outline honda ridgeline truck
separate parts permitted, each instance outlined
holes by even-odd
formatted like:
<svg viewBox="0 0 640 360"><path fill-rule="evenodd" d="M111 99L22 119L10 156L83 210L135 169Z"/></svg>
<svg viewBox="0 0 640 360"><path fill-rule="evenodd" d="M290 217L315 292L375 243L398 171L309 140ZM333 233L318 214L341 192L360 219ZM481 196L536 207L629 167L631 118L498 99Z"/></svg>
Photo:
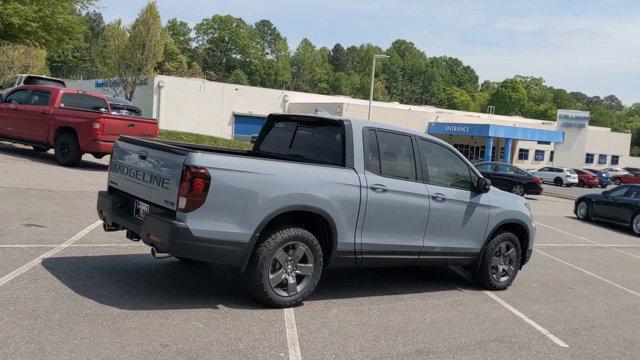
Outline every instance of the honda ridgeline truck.
<svg viewBox="0 0 640 360"><path fill-rule="evenodd" d="M108 175L108 190L99 192L97 210L106 231L126 230L128 238L149 244L153 257L173 256L182 261L201 261L231 266L241 272L251 293L269 306L286 307L298 304L314 291L326 267L405 265L459 265L468 270L484 289L505 290L531 256L535 231L529 205L522 197L496 189L459 153L445 142L424 134L373 122L316 115L273 114L268 117L251 150L245 151L174 142L121 137L115 144Z"/></svg>

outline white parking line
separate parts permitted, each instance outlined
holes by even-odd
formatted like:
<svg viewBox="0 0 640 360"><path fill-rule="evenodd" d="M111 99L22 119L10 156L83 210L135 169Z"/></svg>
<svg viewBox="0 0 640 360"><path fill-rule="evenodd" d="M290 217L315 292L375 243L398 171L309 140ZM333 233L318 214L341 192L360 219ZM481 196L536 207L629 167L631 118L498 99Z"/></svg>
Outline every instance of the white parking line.
<svg viewBox="0 0 640 360"><path fill-rule="evenodd" d="M41 263L42 260L50 257L77 241L83 237L102 223L102 221L98 220L86 228L53 249L39 256L33 260L10 273L0 278L0 286L4 285L13 279L17 277L26 272L37 265Z"/></svg>
<svg viewBox="0 0 640 360"><path fill-rule="evenodd" d="M607 283L624 291L633 295L640 297L640 293L634 291L614 282L593 273L587 270L570 263L566 261L549 254L539 249L533 249L536 251L544 255L564 264L589 275L595 278Z"/></svg>
<svg viewBox="0 0 640 360"><path fill-rule="evenodd" d="M301 360L301 354L298 337L296 324L295 319L294 308L284 308L284 315L288 347L289 357L290 360Z"/></svg>
<svg viewBox="0 0 640 360"><path fill-rule="evenodd" d="M541 244L535 244L534 247L621 247L636 248L636 247L640 248L640 244L637 245L633 244L612 244L608 245L598 244L574 244L552 243L543 243Z"/></svg>
<svg viewBox="0 0 640 360"><path fill-rule="evenodd" d="M138 246L143 245L140 243L133 243L129 244L75 244L69 245L66 247L123 247ZM51 247L55 247L60 245L50 244L9 244L5 245L0 245L0 248L34 248Z"/></svg>
<svg viewBox="0 0 640 360"><path fill-rule="evenodd" d="M561 347L568 348L569 346L564 342L544 328L532 320L515 308L499 297L493 293L489 291L483 290L484 295L485 294L497 302L537 330L555 343ZM474 285L474 282L464 273L458 269L453 267L449 268L462 277L468 282Z"/></svg>
<svg viewBox="0 0 640 360"><path fill-rule="evenodd" d="M591 240L578 235L573 234L563 230L538 222L535 223L542 226L543 226L561 233L566 234L585 241L613 250L618 252L635 258L640 259L640 256L630 253L614 248L609 245L600 243L596 241Z"/></svg>

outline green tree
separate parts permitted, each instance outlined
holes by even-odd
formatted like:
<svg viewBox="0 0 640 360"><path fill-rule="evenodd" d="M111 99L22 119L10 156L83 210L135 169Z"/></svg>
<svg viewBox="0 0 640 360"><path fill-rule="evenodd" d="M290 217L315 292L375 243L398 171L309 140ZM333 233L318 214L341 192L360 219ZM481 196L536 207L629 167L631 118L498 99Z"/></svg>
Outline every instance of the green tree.
<svg viewBox="0 0 640 360"><path fill-rule="evenodd" d="M189 60L192 60L193 43L192 30L187 22L180 20L176 18L171 18L167 23L165 29L168 34L172 40L175 46L179 51L183 55Z"/></svg>
<svg viewBox="0 0 640 360"><path fill-rule="evenodd" d="M520 82L517 79L511 78L503 81L500 84L492 93L490 97L489 104L495 106L495 110L497 114L510 115L522 115L527 104L527 95L526 90Z"/></svg>
<svg viewBox="0 0 640 360"><path fill-rule="evenodd" d="M450 109L458 110L471 111L477 109L476 105L474 101L470 95L465 91L455 86L446 86L439 95L439 103L444 107Z"/></svg>
<svg viewBox="0 0 640 360"><path fill-rule="evenodd" d="M100 60L100 67L105 77L115 76L118 80L118 86L113 87L117 94L120 88L125 98L131 101L139 84L144 78L152 76L159 63L163 60L163 55L168 37L162 25L159 12L155 2L149 2L142 9L136 19L130 27L124 27L119 19L105 27L102 44Z"/></svg>
<svg viewBox="0 0 640 360"><path fill-rule="evenodd" d="M292 81L291 66L291 56L287 42L275 26L268 20L260 20L254 26L259 36L258 44L261 51L258 61L260 72L257 85L274 88L286 88L290 86Z"/></svg>
<svg viewBox="0 0 640 360"><path fill-rule="evenodd" d="M421 51L411 42L398 39L392 43L386 54L391 58L382 62L381 67L383 73L386 79L386 89L392 99L399 102L411 104L423 104L427 103L427 96L424 95L430 91L428 84L426 73L427 65L427 56Z"/></svg>
<svg viewBox="0 0 640 360"><path fill-rule="evenodd" d="M0 84L15 74L24 73L46 74L48 71L46 64L46 57L47 53L44 49L4 42L0 42Z"/></svg>
<svg viewBox="0 0 640 360"><path fill-rule="evenodd" d="M293 86L296 90L308 92L316 92L324 94L331 94L333 69L329 61L330 51L326 48L316 49L314 45L305 37L293 53L292 60Z"/></svg>
<svg viewBox="0 0 640 360"><path fill-rule="evenodd" d="M230 82L234 84L243 85L249 85L249 80L246 74L240 69L235 69L232 73L230 78Z"/></svg>
<svg viewBox="0 0 640 360"><path fill-rule="evenodd" d="M614 95L608 95L603 98L603 107L608 110L616 111L620 111L624 109L624 107L621 101Z"/></svg>

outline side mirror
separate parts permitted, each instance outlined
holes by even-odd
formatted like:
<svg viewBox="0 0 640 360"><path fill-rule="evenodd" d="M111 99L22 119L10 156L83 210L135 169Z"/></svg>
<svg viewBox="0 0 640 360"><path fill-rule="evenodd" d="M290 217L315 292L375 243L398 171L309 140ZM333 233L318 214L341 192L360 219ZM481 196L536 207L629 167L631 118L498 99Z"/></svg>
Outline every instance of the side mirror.
<svg viewBox="0 0 640 360"><path fill-rule="evenodd" d="M609 198L609 195L610 193L607 189L605 192L604 190L601 194L606 197Z"/></svg>
<svg viewBox="0 0 640 360"><path fill-rule="evenodd" d="M478 179L476 186L476 191L479 193L487 193L490 189L491 185L491 181L488 179L482 177Z"/></svg>

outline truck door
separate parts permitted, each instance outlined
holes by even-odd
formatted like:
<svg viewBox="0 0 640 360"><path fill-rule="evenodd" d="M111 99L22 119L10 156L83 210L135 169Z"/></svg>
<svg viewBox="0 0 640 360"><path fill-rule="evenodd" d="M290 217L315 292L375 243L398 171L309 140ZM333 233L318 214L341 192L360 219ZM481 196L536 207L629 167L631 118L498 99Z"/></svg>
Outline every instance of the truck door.
<svg viewBox="0 0 640 360"><path fill-rule="evenodd" d="M30 92L25 104L19 105L14 118L13 127L17 138L34 143L46 143L48 139L50 120L51 109L50 105L51 91L32 89Z"/></svg>
<svg viewBox="0 0 640 360"><path fill-rule="evenodd" d="M10 138L17 138L18 134L15 130L15 124L17 120L21 115L21 107L28 103L30 100L30 89L19 89L9 93L3 98L3 102L0 106L0 134Z"/></svg>
<svg viewBox="0 0 640 360"><path fill-rule="evenodd" d="M424 232L426 227L429 209L428 194L424 184L418 181L414 142L413 138L405 134L378 130L364 129L365 150L366 206L361 235L363 260L363 264L392 263L417 263L419 252L423 245Z"/></svg>
<svg viewBox="0 0 640 360"><path fill-rule="evenodd" d="M425 244L420 256L420 262L427 263L444 258L466 260L475 258L482 247L487 229L490 207L487 195L474 191L478 176L465 161L450 149L443 145L421 138L418 142L418 150L421 162L426 187L430 195L430 208L429 219L425 235Z"/></svg>

